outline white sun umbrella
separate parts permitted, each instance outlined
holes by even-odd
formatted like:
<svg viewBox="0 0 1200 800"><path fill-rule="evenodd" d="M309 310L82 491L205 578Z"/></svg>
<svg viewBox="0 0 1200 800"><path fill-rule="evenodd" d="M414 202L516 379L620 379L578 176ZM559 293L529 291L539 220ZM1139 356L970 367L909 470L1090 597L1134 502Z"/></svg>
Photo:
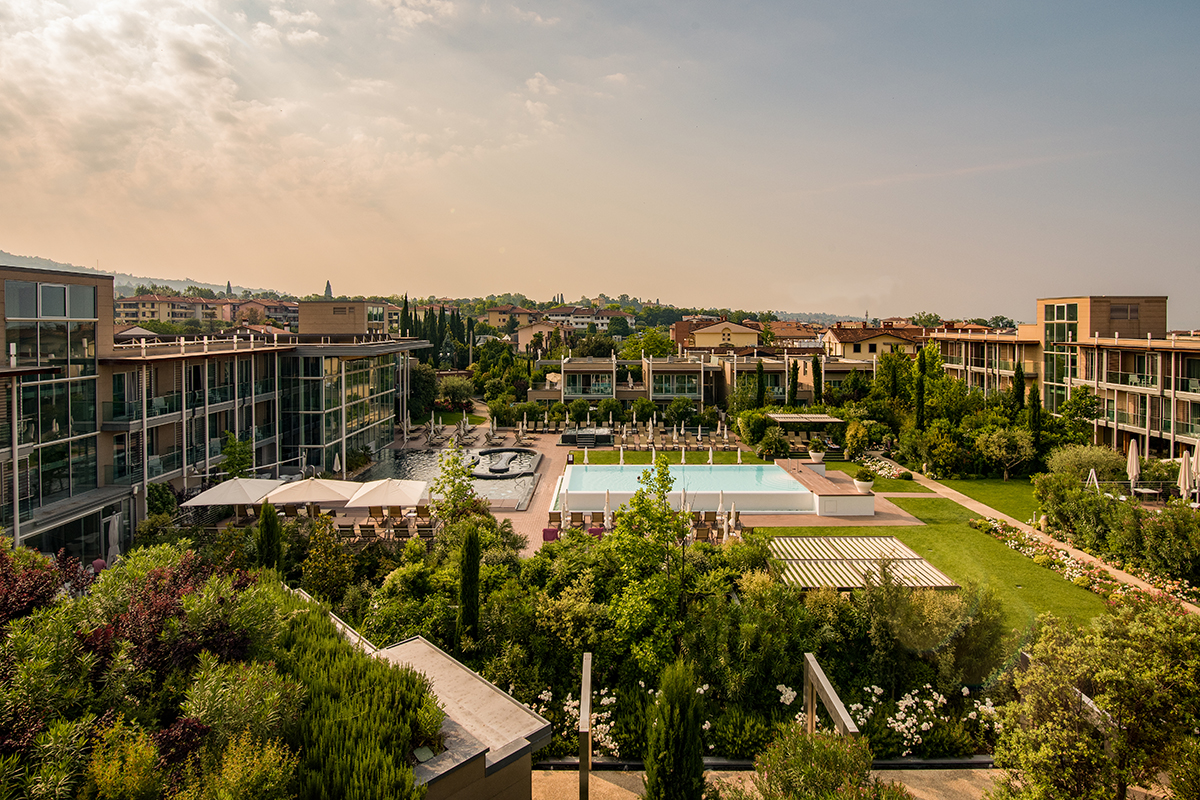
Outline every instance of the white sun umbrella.
<svg viewBox="0 0 1200 800"><path fill-rule="evenodd" d="M718 506L717 513L721 515L724 511L724 494L723 490L719 490L718 499Z"/></svg>
<svg viewBox="0 0 1200 800"><path fill-rule="evenodd" d="M583 458L583 462L586 466L589 462L588 457L588 448L584 447Z"/></svg>
<svg viewBox="0 0 1200 800"><path fill-rule="evenodd" d="M428 481L404 480L389 478L358 484L360 488L346 501L345 508L394 507L417 505L428 487Z"/></svg>
<svg viewBox="0 0 1200 800"><path fill-rule="evenodd" d="M341 468L340 455L335 453L334 461L332 467L332 471L336 473L341 472Z"/></svg>
<svg viewBox="0 0 1200 800"><path fill-rule="evenodd" d="M738 447L737 454L737 464L742 464L742 451Z"/></svg>
<svg viewBox="0 0 1200 800"><path fill-rule="evenodd" d="M681 489L680 507L680 511L685 511L687 507L687 499L686 486Z"/></svg>
<svg viewBox="0 0 1200 800"><path fill-rule="evenodd" d="M624 453L625 447L623 443L620 447L619 458L619 465L624 465Z"/></svg>
<svg viewBox="0 0 1200 800"><path fill-rule="evenodd" d="M673 425L673 441L677 443L678 441L678 426Z"/></svg>
<svg viewBox="0 0 1200 800"><path fill-rule="evenodd" d="M714 458L714 451L711 445L709 448L708 464L713 464Z"/></svg>
<svg viewBox="0 0 1200 800"><path fill-rule="evenodd" d="M528 415L526 411L523 416L523 425L527 427L528 425Z"/></svg>
<svg viewBox="0 0 1200 800"><path fill-rule="evenodd" d="M1127 475L1130 481L1132 490L1140 476L1140 461L1138 451L1138 440L1135 438L1130 441L1127 463Z"/></svg>
<svg viewBox="0 0 1200 800"><path fill-rule="evenodd" d="M568 494L569 494L568 490L564 485L562 492L560 502L560 507L563 524L565 525L569 520Z"/></svg>
<svg viewBox="0 0 1200 800"><path fill-rule="evenodd" d="M351 481L330 480L314 478L310 478L281 485L267 494L263 500L274 504L287 505L313 504L343 506L358 490L361 484Z"/></svg>
<svg viewBox="0 0 1200 800"><path fill-rule="evenodd" d="M613 414L614 413L610 412L609 417L609 427L611 428L613 425Z"/></svg>
<svg viewBox="0 0 1200 800"><path fill-rule="evenodd" d="M633 423L636 429L637 421L637 417L636 408L633 412Z"/></svg>
<svg viewBox="0 0 1200 800"><path fill-rule="evenodd" d="M587 414L586 421L586 425L589 429L591 426L590 413L590 409Z"/></svg>
<svg viewBox="0 0 1200 800"><path fill-rule="evenodd" d="M612 528L611 517L610 490L606 489L605 493L604 516L604 523L606 528Z"/></svg>
<svg viewBox="0 0 1200 800"><path fill-rule="evenodd" d="M108 529L108 543L107 554L105 558L107 564L111 566L120 556L120 535L122 514L118 512L110 519L110 523Z"/></svg>
<svg viewBox="0 0 1200 800"><path fill-rule="evenodd" d="M548 424L549 419L548 408L547 406L547 408L544 415L544 424Z"/></svg>
<svg viewBox="0 0 1200 800"><path fill-rule="evenodd" d="M258 503L271 491L283 485L283 481L277 480L233 478L225 481L183 503L184 507L223 505L253 505Z"/></svg>
<svg viewBox="0 0 1200 800"><path fill-rule="evenodd" d="M686 449L681 449L681 462L680 460L681 465L686 464Z"/></svg>
<svg viewBox="0 0 1200 800"><path fill-rule="evenodd" d="M653 464L656 460L656 451L654 446L652 442L650 451L651 457L651 463Z"/></svg>
<svg viewBox="0 0 1200 800"><path fill-rule="evenodd" d="M1194 488L1193 483L1192 468L1190 452L1185 450L1180 461L1180 466L1178 484L1181 495L1185 500L1189 498Z"/></svg>

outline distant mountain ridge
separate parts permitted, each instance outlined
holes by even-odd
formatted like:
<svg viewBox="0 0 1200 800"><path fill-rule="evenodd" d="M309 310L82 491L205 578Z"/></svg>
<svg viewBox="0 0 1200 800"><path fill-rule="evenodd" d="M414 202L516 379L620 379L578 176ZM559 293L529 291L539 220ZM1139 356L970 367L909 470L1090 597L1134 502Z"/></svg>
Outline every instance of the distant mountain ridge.
<svg viewBox="0 0 1200 800"><path fill-rule="evenodd" d="M215 284L198 281L188 278L177 280L101 270L89 267L63 263L40 257L19 255L0 250L0 265L35 268L47 270L79 272L114 276L115 289L127 287L130 291L139 284L147 285L152 283L168 286L181 292L191 285L223 293L227 286L223 284ZM265 290L235 285L232 289L239 294L243 291L261 292Z"/></svg>

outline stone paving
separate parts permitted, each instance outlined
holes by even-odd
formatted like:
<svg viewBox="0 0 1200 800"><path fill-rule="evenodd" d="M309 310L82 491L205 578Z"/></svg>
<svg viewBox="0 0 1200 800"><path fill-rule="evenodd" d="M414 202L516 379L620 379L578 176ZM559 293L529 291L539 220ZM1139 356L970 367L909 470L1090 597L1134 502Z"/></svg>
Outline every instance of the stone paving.
<svg viewBox="0 0 1200 800"><path fill-rule="evenodd" d="M878 771L873 774L883 782L897 782L905 785L917 800L978 800L991 787L998 771L985 769L965 769L961 770L914 770ZM589 781L589 797L595 800L630 800L641 797L644 772L593 771ZM532 776L532 800L556 800L579 796L578 772L573 771L534 770ZM708 772L705 777L724 783L748 784L751 772Z"/></svg>

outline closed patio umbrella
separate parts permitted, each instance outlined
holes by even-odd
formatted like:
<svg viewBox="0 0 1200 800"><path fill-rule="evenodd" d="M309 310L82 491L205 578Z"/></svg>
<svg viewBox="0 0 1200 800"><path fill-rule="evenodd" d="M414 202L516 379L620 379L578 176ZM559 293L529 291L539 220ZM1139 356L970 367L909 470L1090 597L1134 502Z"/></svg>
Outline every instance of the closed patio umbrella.
<svg viewBox="0 0 1200 800"><path fill-rule="evenodd" d="M682 449L681 452L681 462L680 460L681 465L686 464L686 449Z"/></svg>
<svg viewBox="0 0 1200 800"><path fill-rule="evenodd" d="M605 494L604 517L604 523L606 528L611 528L612 526L611 520L610 491L606 489Z"/></svg>
<svg viewBox="0 0 1200 800"><path fill-rule="evenodd" d="M283 481L277 480L234 478L223 482L183 503L184 507L224 505L253 505L258 503L271 491L283 485Z"/></svg>
<svg viewBox="0 0 1200 800"><path fill-rule="evenodd" d="M708 464L713 464L714 460L714 452L712 447L710 445L709 449Z"/></svg>
<svg viewBox="0 0 1200 800"><path fill-rule="evenodd" d="M1180 461L1180 466L1178 484L1181 495L1185 500L1189 498L1194 488L1192 470L1191 457L1190 452L1185 450Z"/></svg>
<svg viewBox="0 0 1200 800"><path fill-rule="evenodd" d="M584 447L583 460L583 464L586 465L589 463L588 458L588 448Z"/></svg>
<svg viewBox="0 0 1200 800"><path fill-rule="evenodd" d="M396 507L417 505L428 487L428 481L404 480L388 478L359 484L360 488L345 503L345 508Z"/></svg>
<svg viewBox="0 0 1200 800"><path fill-rule="evenodd" d="M332 471L336 473L342 471L340 459L340 454L335 454L335 456Z"/></svg>
<svg viewBox="0 0 1200 800"><path fill-rule="evenodd" d="M624 444L622 444L620 448L619 457L619 464L623 466L624 464Z"/></svg>
<svg viewBox="0 0 1200 800"><path fill-rule="evenodd" d="M742 451L738 447L737 454L737 464L741 465L743 463L742 460Z"/></svg>
<svg viewBox="0 0 1200 800"><path fill-rule="evenodd" d="M1138 443L1137 439L1131 439L1130 444L1127 462L1127 475L1131 484L1131 489L1135 487L1137 481L1140 475L1140 460L1138 452Z"/></svg>
<svg viewBox="0 0 1200 800"><path fill-rule="evenodd" d="M108 530L108 544L106 560L108 565L112 566L120 555L120 526L122 514L118 511L110 520Z"/></svg>
<svg viewBox="0 0 1200 800"><path fill-rule="evenodd" d="M562 491L560 502L561 512L564 526L569 522L568 490L565 485Z"/></svg>

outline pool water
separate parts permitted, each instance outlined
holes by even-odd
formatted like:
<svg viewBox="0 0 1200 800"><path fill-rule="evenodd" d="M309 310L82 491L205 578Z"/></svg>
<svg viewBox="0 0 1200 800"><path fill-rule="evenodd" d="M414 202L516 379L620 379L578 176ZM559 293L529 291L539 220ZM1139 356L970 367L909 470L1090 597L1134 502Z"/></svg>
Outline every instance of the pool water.
<svg viewBox="0 0 1200 800"><path fill-rule="evenodd" d="M810 491L775 464L752 465L699 465L674 465L669 467L675 491L685 489L689 492L789 492L806 493ZM638 479L647 469L647 465L574 465L568 472L569 477L564 486L569 492L590 491L635 492L639 487Z"/></svg>

